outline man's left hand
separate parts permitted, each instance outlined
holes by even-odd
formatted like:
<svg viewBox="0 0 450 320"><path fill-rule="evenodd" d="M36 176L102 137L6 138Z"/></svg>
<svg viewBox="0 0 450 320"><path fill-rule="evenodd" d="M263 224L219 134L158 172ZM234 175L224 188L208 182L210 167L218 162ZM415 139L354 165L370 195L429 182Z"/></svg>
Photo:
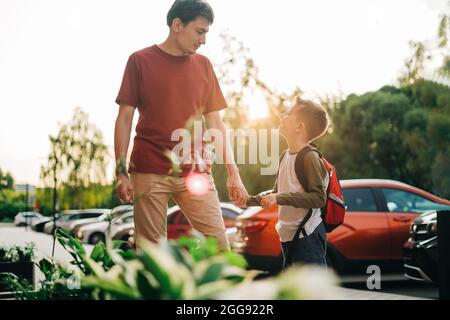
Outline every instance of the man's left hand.
<svg viewBox="0 0 450 320"><path fill-rule="evenodd" d="M228 192L230 199L234 202L236 206L241 207L245 207L247 202L248 197L248 193L244 186L240 177L238 173L235 173L230 175L227 180L227 186Z"/></svg>

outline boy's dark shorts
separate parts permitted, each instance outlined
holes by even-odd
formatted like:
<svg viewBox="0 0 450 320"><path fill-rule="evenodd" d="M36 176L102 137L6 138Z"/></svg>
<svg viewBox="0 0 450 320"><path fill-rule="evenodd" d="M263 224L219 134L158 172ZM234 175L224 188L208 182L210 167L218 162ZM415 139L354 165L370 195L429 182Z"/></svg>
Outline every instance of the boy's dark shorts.
<svg viewBox="0 0 450 320"><path fill-rule="evenodd" d="M313 264L326 267L327 234L322 222L311 234L306 237L301 238L297 238L289 242L282 242L283 255L284 261L284 266L287 267L293 264ZM290 257L289 261L286 260Z"/></svg>

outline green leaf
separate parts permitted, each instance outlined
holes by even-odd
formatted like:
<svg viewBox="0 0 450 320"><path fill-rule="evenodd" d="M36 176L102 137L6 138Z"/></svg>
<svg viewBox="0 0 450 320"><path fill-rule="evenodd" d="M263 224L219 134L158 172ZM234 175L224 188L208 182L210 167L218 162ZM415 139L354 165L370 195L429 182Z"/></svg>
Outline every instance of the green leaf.
<svg viewBox="0 0 450 320"><path fill-rule="evenodd" d="M82 256L86 255L85 249L84 248L81 242L73 237L65 230L61 228L57 228L57 235L58 239L63 239L66 244L67 245L76 253L80 256Z"/></svg>
<svg viewBox="0 0 450 320"><path fill-rule="evenodd" d="M141 250L142 248L139 258L142 262L146 270L153 274L153 275L158 282L167 299L181 299L186 298L184 293L189 295L194 285L192 276L188 269L182 265L177 263L173 257L165 249L166 243L162 242L158 245L144 241L140 244Z"/></svg>
<svg viewBox="0 0 450 320"><path fill-rule="evenodd" d="M88 276L81 279L81 284L83 287L100 289L107 293L109 293L114 297L118 299L140 299L139 293L128 286L119 278L113 279L106 279L101 277Z"/></svg>
<svg viewBox="0 0 450 320"><path fill-rule="evenodd" d="M212 299L216 298L216 295L234 286L235 284L227 280L221 280L219 281L211 282L200 285L197 289L197 294L196 299L204 300L207 299Z"/></svg>
<svg viewBox="0 0 450 320"><path fill-rule="evenodd" d="M123 259L127 261L129 260L136 259L136 253L132 250L128 250L126 251L119 251L118 253Z"/></svg>
<svg viewBox="0 0 450 320"><path fill-rule="evenodd" d="M103 242L98 242L100 243L97 243L91 253L90 258L95 261L97 262L101 260L104 256L106 251L106 248Z"/></svg>
<svg viewBox="0 0 450 320"><path fill-rule="evenodd" d="M127 241L119 240L114 240L113 239L112 244L113 249L120 249L122 245L127 243Z"/></svg>
<svg viewBox="0 0 450 320"><path fill-rule="evenodd" d="M197 284L200 285L211 282L217 281L221 279L222 272L225 266L222 262L217 262L209 263L211 262L206 260L201 262L198 267L202 271L200 276L198 279Z"/></svg>
<svg viewBox="0 0 450 320"><path fill-rule="evenodd" d="M44 275L46 280L48 280L52 279L54 272L55 274L56 269L55 265L51 262L45 258L43 258L39 261L38 266L40 270Z"/></svg>
<svg viewBox="0 0 450 320"><path fill-rule="evenodd" d="M245 258L241 255L235 252L229 251L224 254L224 256L229 264L242 268L247 268L248 264Z"/></svg>
<svg viewBox="0 0 450 320"><path fill-rule="evenodd" d="M161 289L158 283L154 277L151 273L144 270L140 270L137 274L137 285L140 295L144 299L149 299L153 300L160 299L162 295Z"/></svg>

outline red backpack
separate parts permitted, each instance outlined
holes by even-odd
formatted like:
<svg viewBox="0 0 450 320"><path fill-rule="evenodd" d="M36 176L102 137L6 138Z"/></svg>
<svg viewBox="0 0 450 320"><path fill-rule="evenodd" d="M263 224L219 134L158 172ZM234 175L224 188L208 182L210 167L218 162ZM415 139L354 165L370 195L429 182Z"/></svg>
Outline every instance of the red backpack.
<svg viewBox="0 0 450 320"><path fill-rule="evenodd" d="M341 188L335 167L322 156L318 149L312 146L308 145L298 153L295 162L295 166L296 174L301 184L308 193L308 184L306 180L306 176L304 174L304 157L309 152L317 152L319 156L322 160L329 177L329 181L326 192L327 197L325 206L321 208L321 216L327 234L343 223L346 209ZM302 221L301 226L303 227L309 219L312 213L310 209L310 211L306 218Z"/></svg>

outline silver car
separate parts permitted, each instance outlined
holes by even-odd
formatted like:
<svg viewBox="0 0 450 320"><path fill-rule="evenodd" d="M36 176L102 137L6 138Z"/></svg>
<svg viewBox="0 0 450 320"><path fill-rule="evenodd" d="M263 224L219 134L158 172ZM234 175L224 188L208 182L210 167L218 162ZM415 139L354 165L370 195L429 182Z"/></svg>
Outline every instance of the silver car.
<svg viewBox="0 0 450 320"><path fill-rule="evenodd" d="M94 245L101 241L105 242L108 231L109 228L113 229L115 226L123 224L133 222L133 205L122 205L112 209L108 219L98 222L81 225L72 229L73 235L84 243L90 244Z"/></svg>
<svg viewBox="0 0 450 320"><path fill-rule="evenodd" d="M79 220L96 218L110 211L109 209L83 209L79 210L70 210L66 212L63 212L60 216L56 221L56 227L65 228L63 229L69 230L71 224L75 221ZM53 221L49 221L51 222L46 223L44 227L44 232L50 235L53 231L54 227Z"/></svg>
<svg viewBox="0 0 450 320"><path fill-rule="evenodd" d="M29 226L35 221L38 219L42 218L42 216L40 213L34 212L20 212L15 216L14 223L15 226L24 226L28 225Z"/></svg>

